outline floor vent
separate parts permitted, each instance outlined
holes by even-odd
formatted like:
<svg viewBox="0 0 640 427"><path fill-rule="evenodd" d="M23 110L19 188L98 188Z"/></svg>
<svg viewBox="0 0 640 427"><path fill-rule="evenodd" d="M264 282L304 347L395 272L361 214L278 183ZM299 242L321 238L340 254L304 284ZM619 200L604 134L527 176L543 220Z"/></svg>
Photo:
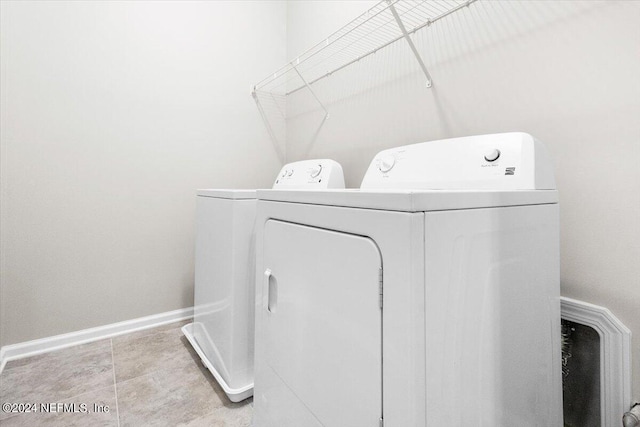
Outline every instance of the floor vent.
<svg viewBox="0 0 640 427"><path fill-rule="evenodd" d="M563 344L563 395L565 427L589 427L593 426L616 427L620 425L622 415L631 405L630 331L606 308L568 298L561 297L561 308Z"/></svg>

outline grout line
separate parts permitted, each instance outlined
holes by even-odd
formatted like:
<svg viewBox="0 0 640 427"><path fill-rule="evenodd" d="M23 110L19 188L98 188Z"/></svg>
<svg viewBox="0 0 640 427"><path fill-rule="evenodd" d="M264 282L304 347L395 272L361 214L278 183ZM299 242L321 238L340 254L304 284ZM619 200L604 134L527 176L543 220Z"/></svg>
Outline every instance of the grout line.
<svg viewBox="0 0 640 427"><path fill-rule="evenodd" d="M115 371L115 361L113 349L113 341L114 340L110 339L111 352L112 362L112 366L113 380L115 396L116 406L116 411L117 423L118 427L120 427L119 413L118 400L117 387Z"/></svg>

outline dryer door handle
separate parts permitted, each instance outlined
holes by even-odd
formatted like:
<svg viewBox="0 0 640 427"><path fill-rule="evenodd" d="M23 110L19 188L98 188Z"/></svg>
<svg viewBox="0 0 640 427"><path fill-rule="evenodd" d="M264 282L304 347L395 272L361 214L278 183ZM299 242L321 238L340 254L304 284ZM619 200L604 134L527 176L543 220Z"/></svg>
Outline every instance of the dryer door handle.
<svg viewBox="0 0 640 427"><path fill-rule="evenodd" d="M267 268L264 273L267 291L267 310L272 313L275 313L277 306L278 291L277 288L277 280L273 275L271 269Z"/></svg>

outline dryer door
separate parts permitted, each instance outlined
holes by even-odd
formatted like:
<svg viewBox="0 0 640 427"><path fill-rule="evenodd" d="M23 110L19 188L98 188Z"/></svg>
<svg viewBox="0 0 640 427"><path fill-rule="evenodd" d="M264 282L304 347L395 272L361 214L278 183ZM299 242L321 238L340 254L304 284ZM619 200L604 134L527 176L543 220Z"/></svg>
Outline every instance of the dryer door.
<svg viewBox="0 0 640 427"><path fill-rule="evenodd" d="M263 282L260 320L262 324L261 347L265 353L259 355L261 370L259 377L262 381L255 403L256 409L255 426L292 427L318 426L335 427L378 426L382 413L382 312L380 306L379 280L382 264L378 246L369 238L274 220L265 223L264 240L264 265L266 272Z"/></svg>

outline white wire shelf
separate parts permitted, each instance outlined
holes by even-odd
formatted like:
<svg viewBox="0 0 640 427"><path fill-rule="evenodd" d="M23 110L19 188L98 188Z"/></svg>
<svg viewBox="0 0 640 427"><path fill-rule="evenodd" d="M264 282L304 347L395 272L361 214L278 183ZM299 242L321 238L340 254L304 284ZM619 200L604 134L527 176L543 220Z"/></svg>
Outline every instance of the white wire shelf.
<svg viewBox="0 0 640 427"><path fill-rule="evenodd" d="M410 36L414 33L455 12L472 4L478 0L382 0L366 12L356 18L273 73L263 79L254 86L253 95L259 90L287 96L304 88L308 88L321 106L325 108L312 90L311 85L402 39L407 41L427 79L427 87L431 87L432 79Z"/></svg>

